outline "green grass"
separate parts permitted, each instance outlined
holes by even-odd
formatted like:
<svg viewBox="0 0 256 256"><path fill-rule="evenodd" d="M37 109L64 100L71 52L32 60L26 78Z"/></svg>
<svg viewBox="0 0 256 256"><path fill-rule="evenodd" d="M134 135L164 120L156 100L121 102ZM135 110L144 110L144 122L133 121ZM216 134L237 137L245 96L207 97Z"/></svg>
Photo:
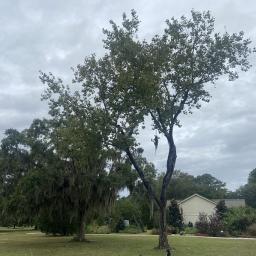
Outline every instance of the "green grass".
<svg viewBox="0 0 256 256"><path fill-rule="evenodd" d="M11 232L7 233L0 233L0 256L84 256L154 256L166 255L163 251L153 249L157 242L157 236L117 235L88 235L88 238L93 242L87 243L70 242L71 238L69 237L48 237L40 233L26 234L29 232ZM171 237L170 240L175 250L173 255L177 256L256 256L256 240L239 240L217 239L182 237L176 236L178 237Z"/></svg>
<svg viewBox="0 0 256 256"><path fill-rule="evenodd" d="M10 232L25 231L30 231L34 229L34 227L18 227L14 228L10 227L0 227L0 232L5 232L3 233Z"/></svg>

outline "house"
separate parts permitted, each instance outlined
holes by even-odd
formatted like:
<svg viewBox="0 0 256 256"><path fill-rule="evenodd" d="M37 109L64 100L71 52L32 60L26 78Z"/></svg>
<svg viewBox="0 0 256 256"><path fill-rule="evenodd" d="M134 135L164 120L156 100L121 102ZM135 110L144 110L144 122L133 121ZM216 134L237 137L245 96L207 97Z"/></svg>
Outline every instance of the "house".
<svg viewBox="0 0 256 256"><path fill-rule="evenodd" d="M221 199L215 199L211 200L204 197L198 194L194 194L189 197L183 200L177 202L182 212L183 216L184 223L187 224L190 222L194 224L195 224L198 219L200 213L203 213L209 215L207 216L214 214L216 210L216 206L219 201L221 201ZM226 202L225 203L228 208L237 207L244 207L245 205L245 200L243 199L222 199Z"/></svg>

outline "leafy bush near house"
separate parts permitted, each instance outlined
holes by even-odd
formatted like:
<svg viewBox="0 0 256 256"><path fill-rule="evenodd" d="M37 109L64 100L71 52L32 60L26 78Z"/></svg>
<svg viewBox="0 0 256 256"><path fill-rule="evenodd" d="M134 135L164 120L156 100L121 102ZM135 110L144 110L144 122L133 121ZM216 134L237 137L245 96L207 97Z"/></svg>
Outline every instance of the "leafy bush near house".
<svg viewBox="0 0 256 256"><path fill-rule="evenodd" d="M195 226L197 229L199 233L207 234L209 230L209 223L207 215L203 213L200 213L199 216L198 220L195 224Z"/></svg>
<svg viewBox="0 0 256 256"><path fill-rule="evenodd" d="M200 213L199 215L199 219L196 223L195 226L199 233L211 235L209 236L218 236L223 235L223 231L224 227L223 223L217 214L214 214L208 217L206 214Z"/></svg>
<svg viewBox="0 0 256 256"><path fill-rule="evenodd" d="M256 223L256 210L252 208L248 207L242 207L240 208L233 208L229 209L224 219L225 228L227 229L230 234L236 236L246 232L247 229L254 223Z"/></svg>
<svg viewBox="0 0 256 256"><path fill-rule="evenodd" d="M209 215L208 230L207 234L209 234L211 236L222 236L224 227L223 223L220 218L219 215L215 214L214 214L210 216Z"/></svg>

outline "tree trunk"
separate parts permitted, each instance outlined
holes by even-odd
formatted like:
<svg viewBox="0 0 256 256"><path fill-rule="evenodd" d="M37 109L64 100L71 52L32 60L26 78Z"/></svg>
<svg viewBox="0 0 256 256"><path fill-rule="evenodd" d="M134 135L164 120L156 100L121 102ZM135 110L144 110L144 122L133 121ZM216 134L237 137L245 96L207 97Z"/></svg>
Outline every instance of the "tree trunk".
<svg viewBox="0 0 256 256"><path fill-rule="evenodd" d="M159 210L160 215L159 218L159 241L158 248L161 249L170 249L170 247L168 241L167 229L166 220L166 210L165 205L164 207L160 207Z"/></svg>
<svg viewBox="0 0 256 256"><path fill-rule="evenodd" d="M160 200L158 197L150 183L146 178L144 172L140 167L136 160L133 156L129 148L126 149L126 153L130 161L137 172L143 183L149 195L155 202L159 209L160 214L159 223L159 240L158 249L167 249L167 254L170 255L170 247L168 241L167 233L166 216L166 202L167 204L166 192L172 176L174 169L176 161L176 147L173 140L172 130L166 135L168 140L169 148L167 162L167 166L166 172L163 179L160 196Z"/></svg>
<svg viewBox="0 0 256 256"><path fill-rule="evenodd" d="M84 210L80 210L78 214L78 227L77 234L75 238L76 241L82 242L86 241L85 236L85 227L86 221L85 212Z"/></svg>

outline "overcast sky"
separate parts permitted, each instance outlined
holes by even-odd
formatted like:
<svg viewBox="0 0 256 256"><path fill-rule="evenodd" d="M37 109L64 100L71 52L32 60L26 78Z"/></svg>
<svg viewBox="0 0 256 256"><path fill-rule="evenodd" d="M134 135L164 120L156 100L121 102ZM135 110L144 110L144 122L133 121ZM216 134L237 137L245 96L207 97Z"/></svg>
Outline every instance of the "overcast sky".
<svg viewBox="0 0 256 256"><path fill-rule="evenodd" d="M0 138L5 130L12 127L20 130L28 127L34 118L46 116L47 112L47 105L41 102L40 98L43 88L38 78L38 71L42 70L46 72L50 71L68 81L73 77L70 67L82 63L85 56L94 52L98 55L102 54L102 28L109 26L108 21L112 19L120 22L122 13L135 9L141 21L140 32L141 37L148 38L157 33L161 33L165 25L165 20L173 16L178 18L182 15L189 15L192 8L199 11L210 10L216 19L216 31L236 32L243 30L256 46L256 2L252 0L216 0L212 1L192 0L171 0L161 1L147 0L143 1L137 0L123 1L119 0L103 1L74 0L70 1L46 0L42 1L32 0L1 0L0 6ZM239 79L234 82L229 82L225 79L221 79L216 85L216 89L212 90L213 97L210 103L205 105L191 116L187 116L182 119L183 127L175 130L175 137L178 153L177 168L194 175L198 175L207 172L226 182L230 189L235 189L246 182L248 174L256 165L256 55L250 59L254 65L249 72L240 75ZM155 155L151 139L152 134L148 132L142 135L140 139L145 147L148 158L155 163L159 169L164 169L166 157L166 145L163 139Z"/></svg>

